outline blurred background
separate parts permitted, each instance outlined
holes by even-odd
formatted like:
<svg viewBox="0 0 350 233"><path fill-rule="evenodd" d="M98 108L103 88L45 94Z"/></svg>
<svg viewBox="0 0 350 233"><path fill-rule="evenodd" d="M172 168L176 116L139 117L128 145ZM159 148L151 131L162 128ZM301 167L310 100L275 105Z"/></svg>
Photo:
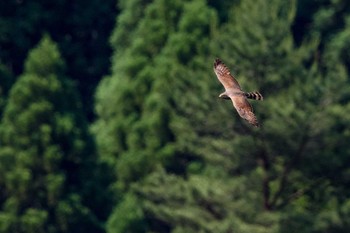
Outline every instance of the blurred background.
<svg viewBox="0 0 350 233"><path fill-rule="evenodd" d="M349 76L350 54L350 2L346 0L110 0L55 0L1 0L0 8L0 233L57 233L61 232L152 233L343 233L350 232L350 82ZM245 91L260 91L265 99L261 102L251 102L262 127L258 129L252 127L239 117L231 103L217 98L223 90L212 69L215 57L222 59L236 77Z"/></svg>

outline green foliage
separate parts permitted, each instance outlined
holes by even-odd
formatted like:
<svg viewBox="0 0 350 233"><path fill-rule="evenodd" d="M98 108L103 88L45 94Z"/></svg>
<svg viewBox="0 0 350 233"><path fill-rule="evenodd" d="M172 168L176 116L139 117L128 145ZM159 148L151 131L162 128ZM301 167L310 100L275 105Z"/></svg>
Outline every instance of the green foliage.
<svg viewBox="0 0 350 233"><path fill-rule="evenodd" d="M96 110L100 117L94 127L101 150L101 154L112 163L117 163L117 172L121 182L128 182L139 178L151 171L157 165L157 161L161 163L168 156L174 155L174 146L171 142L175 140L171 124L178 122L173 117L175 99L181 103L181 86L185 84L181 81L191 74L182 74L181 71L187 72L186 66L180 62L184 59L186 64L195 67L199 70L204 65L196 61L191 61L191 53L207 54L208 40L203 42L195 43L209 31L211 27L205 19L209 17L215 17L212 11L207 9L203 1L190 2L184 5L179 1L168 2L162 1L157 1L147 6L144 17L130 34L136 38L127 49L119 48L120 44L115 44L116 49L114 69L116 74L106 78L101 83L97 92L97 105ZM125 30L117 29L113 37L117 42L119 38L124 38ZM201 13L199 18L192 18L193 10ZM190 22L196 22L192 25L197 25L197 29L193 31L193 35L188 35L193 29ZM153 24L160 33L153 34L154 29L148 26ZM189 79L190 85L196 85L195 79ZM128 11L138 11L136 7L129 7ZM130 12L121 15L121 19L125 18ZM170 89L172 83L180 86ZM168 14L162 14L166 8ZM124 21L121 21L121 28L123 28ZM189 96L182 96L183 101ZM177 91L173 96L172 89ZM159 54L156 60L152 58ZM118 162L114 159L118 156Z"/></svg>
<svg viewBox="0 0 350 233"><path fill-rule="evenodd" d="M260 85L265 96L265 104L256 106L258 116L263 119L263 127L255 137L255 146L249 148L248 154L256 154L263 172L264 182L262 183L266 208L281 210L285 210L284 217L289 216L289 220L284 219L281 224L287 226L283 232L289 232L288 229L298 230L298 232L309 232L313 228L309 226L320 209L311 207L319 204L327 202L328 195L320 196L321 190L339 189L333 181L343 179L334 174L343 170L342 165L348 161L349 154L342 139L347 133L341 129L337 130L331 125L348 124L348 119L346 115L335 117L334 113L347 108L348 104L343 104L341 100L345 101L348 90L347 72L336 57L330 58L327 51L321 59L324 63L314 59L312 55L316 52L318 41L303 42L298 49L293 43L293 36L290 30L293 19L293 7L289 7L289 12L283 12L284 7L282 1L275 1L277 8L271 7L267 17L262 16L258 18L248 17L236 10L232 21L238 25L231 27L229 23L226 30L231 31L238 37L234 42L223 36L221 43L225 51L231 51L233 60L240 68L244 67L245 71L240 72L240 77L247 77ZM251 11L271 6L272 2L262 1L249 5L249 1L243 1L241 7L252 6ZM272 35L272 31L280 32L280 27L284 27L281 34ZM260 29L246 25L261 25ZM262 25L270 21L268 29ZM331 171L327 168L330 164L335 170ZM331 49L329 53L335 53L336 49ZM251 83L246 85L254 87ZM254 57L249 56L254 53Z"/></svg>
<svg viewBox="0 0 350 233"><path fill-rule="evenodd" d="M0 184L2 192L0 218L1 232L69 232L73 230L81 230L95 232L99 229L95 222L95 217L83 203L82 199L86 190L82 182L84 171L92 160L91 147L87 144L89 140L84 119L78 110L81 106L71 83L63 76L64 64L60 56L57 45L46 35L37 47L30 52L26 64L26 71L12 87L1 124L1 142L0 158L1 162L0 173Z"/></svg>
<svg viewBox="0 0 350 233"><path fill-rule="evenodd" d="M110 232L115 233L140 232L144 232L146 228L144 218L144 213L140 205L139 201L134 195L130 194L125 194L124 198L110 217L107 223L107 231Z"/></svg>
<svg viewBox="0 0 350 233"><path fill-rule="evenodd" d="M348 107L347 72L339 61L340 51L346 51L345 41L338 37L329 47L338 46L338 54L336 49L328 49L319 57L315 56L320 42L315 36L296 43L292 30L297 8L295 1L248 0L233 4L227 22L203 1L172 2L156 1L147 4L135 1L125 5L112 38L115 50L112 76L105 78L97 90L97 108L98 118L94 128L100 152L112 167L116 167L116 187L119 192L136 199L138 208L130 213L133 218L117 223L127 206L132 205L125 198L117 205L110 220L109 232L120 232L129 230L134 220L142 222L142 232L213 232L288 232L293 229L302 232L316 231L317 226L312 224L335 191L340 194L344 191L344 183L340 184L334 181L344 180L347 169L341 165L347 163L349 155L345 145L348 117L341 110ZM216 55L222 58L233 70L245 90L260 88L265 98L264 102L254 105L257 114L263 125L260 130L253 130L245 126L238 117L232 118L232 105L223 103L219 106L214 98L220 90L209 66ZM144 11L138 11L137 4L144 6ZM125 25L133 25L134 30L127 30ZM137 15L142 19L137 21L130 15ZM162 9L167 9L168 14L164 16ZM344 125L336 130L334 126ZM336 175L336 170L343 171Z"/></svg>
<svg viewBox="0 0 350 233"><path fill-rule="evenodd" d="M262 206L259 207L257 194L254 186L249 184L249 180L245 177L237 177L234 179L220 178L203 175L191 175L188 179L184 179L178 176L164 173L162 170L152 174L143 182L133 188L134 191L143 202L144 211L148 213L147 218L151 225L155 227L156 232L162 232L166 229L170 232L245 232L277 232L278 228L277 222L278 218L275 214L262 211Z"/></svg>
<svg viewBox="0 0 350 233"><path fill-rule="evenodd" d="M52 74L63 74L64 64L60 57L61 56L59 52L58 48L56 44L52 45L52 42L47 35L43 37L37 50L33 50L30 54L30 57L25 64L25 72L29 74L35 74L39 76L46 76Z"/></svg>
<svg viewBox="0 0 350 233"><path fill-rule="evenodd" d="M67 74L78 83L78 89L82 96L82 102L84 106L84 111L90 119L93 117L92 108L93 110L92 94L97 83L103 75L108 74L110 63L109 58L111 53L111 49L108 45L108 41L117 11L115 0L107 0L102 3L98 0L79 1L59 0L52 2L48 2L44 0L20 1L15 1L11 0L2 3L0 11L0 62L4 64L13 74L18 75L23 72L26 55L31 48L35 46L44 34L49 33L57 43L61 51L62 55L69 65L67 68Z"/></svg>
<svg viewBox="0 0 350 233"><path fill-rule="evenodd" d="M0 232L142 232L146 233L231 232L285 233L296 232L349 232L349 173L350 151L348 146L350 117L349 46L350 4L345 0L304 1L262 0L227 1L221 0L126 0L101 2L97 0L52 2L34 0L30 1L5 1L0 11ZM236 76L244 91L260 90L265 101L251 101L262 128L252 128L241 119L228 101L217 98L223 89L212 70L214 57L220 57ZM100 80L95 97L96 121L90 126L85 119L91 120L92 93ZM117 22L110 38L110 44L106 43L114 18ZM95 138L88 133L89 125ZM83 98L80 102L78 89Z"/></svg>
<svg viewBox="0 0 350 233"><path fill-rule="evenodd" d="M270 95L282 88L287 86L292 82L294 77L298 77L302 71L300 71L294 68L302 62L303 56L309 55L309 49L305 45L299 52L294 46L291 28L295 13L295 1L291 1L285 2L277 0L268 2L264 0L257 1L242 1L239 7L232 9L230 21L223 27L223 33L218 34L218 42L216 49L222 53L220 56L229 64L235 64L234 71L252 81L246 86L253 88L257 88L250 83L254 83L262 90ZM245 78L240 82L245 86ZM250 12L249 18L244 12ZM241 70L246 72L241 74ZM233 41L232 37L236 38Z"/></svg>

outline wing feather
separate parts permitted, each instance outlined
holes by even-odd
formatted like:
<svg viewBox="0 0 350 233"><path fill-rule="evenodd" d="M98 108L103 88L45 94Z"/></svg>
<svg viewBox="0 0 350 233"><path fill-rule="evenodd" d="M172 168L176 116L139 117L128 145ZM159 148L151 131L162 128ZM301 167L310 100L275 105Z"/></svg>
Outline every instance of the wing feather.
<svg viewBox="0 0 350 233"><path fill-rule="evenodd" d="M253 108L252 107L248 101L245 96L233 95L228 96L231 98L234 108L236 109L238 113L242 118L246 120L251 124L256 127L259 127L259 124L255 115L253 112Z"/></svg>
<svg viewBox="0 0 350 233"><path fill-rule="evenodd" d="M226 66L221 60L217 58L214 62L214 71L218 79L224 87L226 91L241 91L241 88L239 84L235 78L231 75L230 71Z"/></svg>

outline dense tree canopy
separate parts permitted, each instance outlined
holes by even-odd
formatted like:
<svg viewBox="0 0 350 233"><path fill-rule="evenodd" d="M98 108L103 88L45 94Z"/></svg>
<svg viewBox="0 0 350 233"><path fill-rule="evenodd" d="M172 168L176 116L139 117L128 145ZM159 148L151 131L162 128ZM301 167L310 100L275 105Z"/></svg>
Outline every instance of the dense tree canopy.
<svg viewBox="0 0 350 233"><path fill-rule="evenodd" d="M57 42L63 56L69 66L67 72L71 78L77 81L79 91L83 97L84 111L90 119L93 117L92 109L93 95L94 89L101 77L109 72L109 57L111 53L111 49L108 45L107 41L114 23L115 15L117 11L115 0L107 0L102 3L98 0L81 1L59 0L55 1L35 0L10 0L1 2L0 15L0 62L5 64L11 72L17 75L22 74L24 61L27 53L32 47L36 45L43 35L47 32Z"/></svg>
<svg viewBox="0 0 350 233"><path fill-rule="evenodd" d="M349 181L350 95L349 75L350 3L345 0L302 1L266 0L174 0L64 1L24 1L4 2L0 13L0 232L70 232L147 233L236 232L240 233L349 232L350 194ZM217 98L224 89L216 78L212 67L215 57L221 58L231 70L245 91L259 90L265 98L262 102L251 102L261 125L258 129L251 127L239 117L231 102Z"/></svg>
<svg viewBox="0 0 350 233"><path fill-rule="evenodd" d="M86 120L83 115L80 101L77 97L77 92L69 81L64 75L65 64L61 58L57 46L49 37L45 36L37 47L31 51L25 64L25 70L12 87L4 113L1 126L1 142L0 156L1 160L0 175L1 197L0 228L1 232L58 232L87 231L96 232L97 228L95 216L84 203L86 184L82 179L86 178L86 170L93 161L93 155L91 139L87 132Z"/></svg>

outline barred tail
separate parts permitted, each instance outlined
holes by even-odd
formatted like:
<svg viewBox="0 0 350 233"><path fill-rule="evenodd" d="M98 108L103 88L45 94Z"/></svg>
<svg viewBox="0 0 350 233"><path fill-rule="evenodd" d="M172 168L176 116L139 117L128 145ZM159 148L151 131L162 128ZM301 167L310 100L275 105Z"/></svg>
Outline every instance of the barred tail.
<svg viewBox="0 0 350 233"><path fill-rule="evenodd" d="M247 97L246 98L257 100L263 100L263 96L258 92L257 91L253 92L248 92L243 94Z"/></svg>

